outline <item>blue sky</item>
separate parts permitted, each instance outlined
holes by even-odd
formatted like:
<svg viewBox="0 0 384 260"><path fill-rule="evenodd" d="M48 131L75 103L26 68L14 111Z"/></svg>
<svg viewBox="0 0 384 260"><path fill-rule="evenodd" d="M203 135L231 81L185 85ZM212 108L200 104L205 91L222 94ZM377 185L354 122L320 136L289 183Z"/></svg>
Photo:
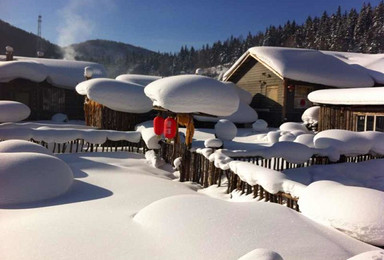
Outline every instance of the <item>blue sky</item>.
<svg viewBox="0 0 384 260"><path fill-rule="evenodd" d="M232 35L237 36L241 35L245 36L250 32L254 34L263 30L270 25L284 24L288 20L294 20L299 24L303 23L308 16L321 16L324 10L330 13L334 13L339 5L345 10L353 8L359 10L365 1L361 0L217 0L195 0L191 1L179 0L0 0L0 19L29 32L37 33L37 15L42 14L42 36L49 41L63 46L91 39L104 39L118 41L160 52L178 52L182 45L193 46L198 49L205 44L210 44L218 40L225 40ZM371 6L376 6L381 0L370 0Z"/></svg>

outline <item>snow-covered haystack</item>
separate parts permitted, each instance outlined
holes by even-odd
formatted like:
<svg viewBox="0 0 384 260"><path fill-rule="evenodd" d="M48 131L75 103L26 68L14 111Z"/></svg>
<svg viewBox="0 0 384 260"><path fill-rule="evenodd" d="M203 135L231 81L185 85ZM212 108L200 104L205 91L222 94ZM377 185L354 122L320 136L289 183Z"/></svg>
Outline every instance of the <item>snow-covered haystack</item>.
<svg viewBox="0 0 384 260"><path fill-rule="evenodd" d="M239 258L238 260L283 260L283 258L277 253L271 250L262 248L259 248L254 250Z"/></svg>
<svg viewBox="0 0 384 260"><path fill-rule="evenodd" d="M144 87L146 86L150 83L156 80L161 79L161 77L157 76L148 75L132 74L123 74L116 77L116 80L122 81L135 84L138 84Z"/></svg>
<svg viewBox="0 0 384 260"><path fill-rule="evenodd" d="M16 122L21 121L29 117L29 116L31 112L30 108L26 105L22 103L15 101L1 100L0 103L0 123L5 122Z"/></svg>
<svg viewBox="0 0 384 260"><path fill-rule="evenodd" d="M179 259L186 255L190 259L236 259L257 248L267 248L278 253L286 259L344 259L368 250L366 244L329 229L317 224L298 213L286 207L271 203L232 203L199 195L182 195L165 198L157 201L140 210L133 219L155 242L163 250L169 251L168 259ZM169 245L174 245L170 251ZM183 244L179 241L188 241Z"/></svg>
<svg viewBox="0 0 384 260"><path fill-rule="evenodd" d="M223 140L227 140L227 141L231 140L236 137L237 132L237 128L235 124L228 120L224 119L220 119L215 125L215 133L217 137L218 138Z"/></svg>
<svg viewBox="0 0 384 260"><path fill-rule="evenodd" d="M311 125L317 124L319 120L320 106L312 106L314 107L310 107L304 111L301 118L304 123L304 124Z"/></svg>
<svg viewBox="0 0 384 260"><path fill-rule="evenodd" d="M92 79L81 83L76 86L76 90L79 94L83 95L87 95L88 98L116 111L134 113L146 113L152 109L152 103L150 99L145 96L142 86L134 83L130 83L111 79L104 79Z"/></svg>
<svg viewBox="0 0 384 260"><path fill-rule="evenodd" d="M22 140L8 140L0 142L0 153L9 153L26 152L43 153L41 154L53 155L49 150L42 146L28 141Z"/></svg>
<svg viewBox="0 0 384 260"><path fill-rule="evenodd" d="M319 181L311 184L302 192L299 201L300 210L306 216L318 222L335 228L351 236L360 240L375 245L384 246L384 192L366 188L349 186L345 186L339 183L330 181Z"/></svg>
<svg viewBox="0 0 384 260"><path fill-rule="evenodd" d="M0 205L8 205L32 202L44 200L56 197L65 193L71 187L73 180L73 174L70 167L63 161L53 156L40 153L17 152L15 153L0 153Z"/></svg>
<svg viewBox="0 0 384 260"><path fill-rule="evenodd" d="M209 138L211 139L206 139L204 142L204 146L208 148L219 148L223 146L223 141L221 139L217 138Z"/></svg>
<svg viewBox="0 0 384 260"><path fill-rule="evenodd" d="M208 77L196 75L179 75L156 80L144 88L145 93L153 102L153 106L159 106L177 113L195 113L199 112L217 116L228 116L236 112L239 106L239 96L234 88L214 79Z"/></svg>

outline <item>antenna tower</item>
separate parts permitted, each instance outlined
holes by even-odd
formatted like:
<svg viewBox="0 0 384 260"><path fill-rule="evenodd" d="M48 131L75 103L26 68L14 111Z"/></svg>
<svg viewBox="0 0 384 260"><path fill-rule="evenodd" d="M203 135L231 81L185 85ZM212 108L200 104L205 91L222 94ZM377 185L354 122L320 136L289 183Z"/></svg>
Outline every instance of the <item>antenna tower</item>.
<svg viewBox="0 0 384 260"><path fill-rule="evenodd" d="M40 14L38 17L38 23L37 34L38 38L37 40L37 44L36 49L37 47L37 51L36 53L38 57L40 57L44 56L43 48L43 44L41 36L41 29L42 17Z"/></svg>

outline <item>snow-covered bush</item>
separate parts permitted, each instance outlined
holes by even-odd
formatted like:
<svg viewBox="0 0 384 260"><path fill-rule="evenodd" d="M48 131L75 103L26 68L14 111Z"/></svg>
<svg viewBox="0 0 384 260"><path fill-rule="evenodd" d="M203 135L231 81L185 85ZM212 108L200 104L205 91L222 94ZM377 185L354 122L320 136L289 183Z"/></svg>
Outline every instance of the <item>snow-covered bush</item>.
<svg viewBox="0 0 384 260"><path fill-rule="evenodd" d="M44 200L56 197L65 193L71 187L73 180L73 174L71 168L63 161L53 156L40 153L20 152L14 153L0 153L0 205L8 205L32 202Z"/></svg>
<svg viewBox="0 0 384 260"><path fill-rule="evenodd" d="M0 102L0 123L5 122L16 122L21 121L29 117L29 116L31 112L30 108L26 105L22 103L14 101L2 100Z"/></svg>
<svg viewBox="0 0 384 260"><path fill-rule="evenodd" d="M227 141L231 140L236 137L237 132L237 128L235 125L235 124L230 121L225 119L220 119L215 125L215 133L217 137L218 138L223 140L227 140Z"/></svg>

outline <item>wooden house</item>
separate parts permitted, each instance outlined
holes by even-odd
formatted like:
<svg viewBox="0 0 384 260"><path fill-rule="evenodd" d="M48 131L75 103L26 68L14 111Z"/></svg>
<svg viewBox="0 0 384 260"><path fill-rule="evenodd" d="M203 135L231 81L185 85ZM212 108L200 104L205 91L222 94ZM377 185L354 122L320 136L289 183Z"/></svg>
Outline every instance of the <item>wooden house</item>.
<svg viewBox="0 0 384 260"><path fill-rule="evenodd" d="M258 113L260 118L264 119L272 126L277 126L286 121L299 121L304 110L313 105L307 97L309 93L316 90L329 88L352 87L371 87L378 84L373 76L363 67L357 68L344 53L319 51L315 50L287 48L273 47L253 47L243 54L239 59L226 73L223 78L224 81L230 81L236 84L253 95L253 99L251 105ZM365 54L355 54L366 58L371 57L377 61L384 57ZM384 80L379 77L379 83Z"/></svg>
<svg viewBox="0 0 384 260"><path fill-rule="evenodd" d="M321 131L329 129L342 129L354 131L377 131L384 132L384 87L376 87L372 88L339 89L315 91L309 95L309 99L320 106L318 131Z"/></svg>
<svg viewBox="0 0 384 260"><path fill-rule="evenodd" d="M0 100L8 100L19 101L30 107L31 113L28 120L49 120L55 113L62 113L67 115L69 119L75 119L84 120L84 115L83 106L84 100L82 96L77 94L74 87L80 82L85 80L84 75L84 67L92 67L94 77L105 77L106 73L103 66L95 63L87 62L34 58L20 57L15 57L9 62L5 58L0 56Z"/></svg>

